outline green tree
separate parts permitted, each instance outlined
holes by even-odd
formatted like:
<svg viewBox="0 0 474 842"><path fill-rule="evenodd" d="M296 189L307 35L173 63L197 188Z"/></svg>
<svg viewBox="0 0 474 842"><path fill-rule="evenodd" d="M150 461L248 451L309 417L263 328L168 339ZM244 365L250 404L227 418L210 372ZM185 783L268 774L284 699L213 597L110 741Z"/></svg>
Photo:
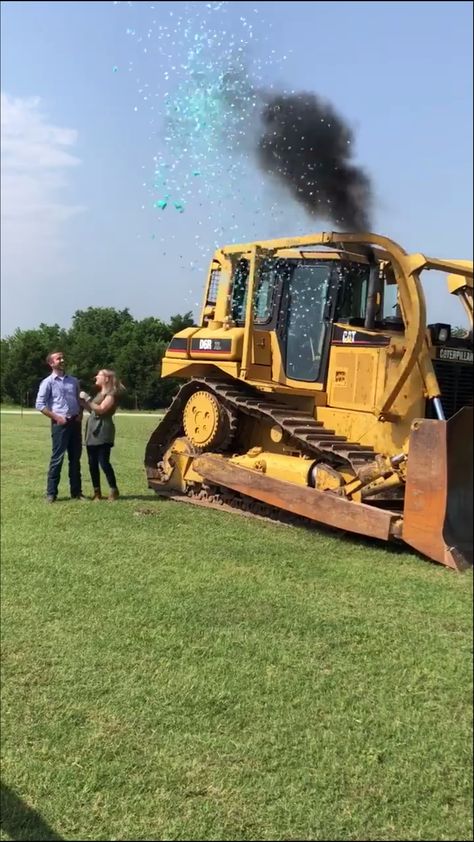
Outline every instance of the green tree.
<svg viewBox="0 0 474 842"><path fill-rule="evenodd" d="M0 365L0 400L3 402L7 401L11 399L7 392L5 381L5 375L8 369L9 365L10 344L11 340L8 338L1 338Z"/></svg>
<svg viewBox="0 0 474 842"><path fill-rule="evenodd" d="M459 326L455 326L451 328L451 336L455 338L466 338L469 336L469 332L467 328L464 328Z"/></svg>
<svg viewBox="0 0 474 842"><path fill-rule="evenodd" d="M73 317L71 328L67 331L57 325L49 326L42 323L37 330L17 330L14 335L3 340L1 349L2 357L1 399L33 405L40 380L50 372L45 360L47 354L55 349L65 351L68 372L77 376L83 389L93 390L95 374L102 368L114 369L126 387L122 404L132 408L152 409L168 405L179 384L175 379L161 379L161 360L173 335L193 323L191 312L173 315L168 323L151 316L137 322L127 309L121 310L110 308L90 307L85 310L77 310Z"/></svg>
<svg viewBox="0 0 474 842"><path fill-rule="evenodd" d="M189 311L183 315L178 314L173 316L171 316L169 325L171 332L170 338L177 333L185 328L190 327L194 325L193 312Z"/></svg>
<svg viewBox="0 0 474 842"><path fill-rule="evenodd" d="M47 354L55 350L62 350L67 354L68 345L67 332L57 325L49 326L43 323L35 330L18 330L10 337L2 341L2 399L9 399L16 403L33 406L40 381L47 376L50 370L46 362Z"/></svg>
<svg viewBox="0 0 474 842"><path fill-rule="evenodd" d="M125 328L132 328L135 321L127 309L121 311L111 308L88 307L88 309L75 311L72 321L72 325L68 333L68 337L71 351L70 366L71 373L77 376L84 388L90 388L94 381L94 375L102 368L115 368L115 360L120 347L121 336Z"/></svg>
<svg viewBox="0 0 474 842"><path fill-rule="evenodd" d="M120 350L117 355L116 362L116 369L127 389L127 393L123 398L123 404L137 409L154 408L165 405L169 399L170 387L167 381L161 380L160 374L161 360L171 339L172 333L170 326L158 319L150 317L136 323L130 331L120 330Z"/></svg>

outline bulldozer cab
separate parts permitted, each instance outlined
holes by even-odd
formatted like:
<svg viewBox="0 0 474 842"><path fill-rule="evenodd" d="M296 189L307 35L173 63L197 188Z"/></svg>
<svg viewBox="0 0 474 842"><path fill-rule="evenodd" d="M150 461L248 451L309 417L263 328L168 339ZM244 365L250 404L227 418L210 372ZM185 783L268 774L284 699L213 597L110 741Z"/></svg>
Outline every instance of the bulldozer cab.
<svg viewBox="0 0 474 842"><path fill-rule="evenodd" d="M256 261L256 273L254 281L254 303L252 315L253 343L250 363L259 366L271 366L270 354L263 352L271 346L270 333L275 335L274 352L279 358L279 365L273 365L272 370L281 384L291 382L322 385L326 382L333 323L339 321L351 326L364 325L366 315L370 270L369 262L356 262L352 256L341 253L302 252L296 253L282 251L271 256L267 255ZM246 302L249 285L250 259L238 258L232 278L231 309L233 324L240 326L246 325ZM343 338L350 338L351 334L348 330Z"/></svg>
<svg viewBox="0 0 474 842"><path fill-rule="evenodd" d="M472 320L472 269L467 262L433 260L422 255L408 255L388 240L371 235L332 235L321 235L320 241L296 246L299 241L279 241L226 248L216 253L211 267L200 325L214 331L224 329L232 339L229 360L238 358L240 379L303 394L318 392L320 405L334 398L335 381L339 383L338 394L342 396L344 380L370 375L372 386L366 391L365 410L387 418L394 414L394 403L403 385L414 369L419 368L422 383L418 390L423 390L430 401L440 394L433 362L440 352L433 350L443 343L453 345L450 325L433 325L427 333L425 303L419 275L423 268L450 270L448 290L458 296ZM381 360L379 354L372 365L365 349L385 348L388 355L398 359L397 367L388 365L392 389L381 389L374 379ZM352 349L354 359L360 359L352 373L347 365L330 366L336 348ZM472 360L472 334L458 344L465 345L465 361ZM363 410L362 399L355 397L359 410ZM328 396L328 381L334 394Z"/></svg>
<svg viewBox="0 0 474 842"><path fill-rule="evenodd" d="M424 417L423 397L441 421L446 415L439 400L441 392L435 368L442 357L441 345L447 345L445 361L455 345L462 344L464 354L451 355L451 360L472 364L472 334L453 343L450 325L433 325L427 331L425 299L419 276L422 270L432 269L448 273L448 290L460 299L472 323L472 262L434 259L420 254L408 254L390 239L372 234L323 233L306 237L224 247L215 252L207 281L199 325L174 336L163 361L162 374L186 378L212 370L253 384L259 389L304 396L315 395L318 405L345 406L375 414L379 420L390 420L407 413L406 399L403 405L403 386L411 383L410 392L421 397L415 411ZM466 399L467 375L463 369L461 388L450 409L455 410Z"/></svg>

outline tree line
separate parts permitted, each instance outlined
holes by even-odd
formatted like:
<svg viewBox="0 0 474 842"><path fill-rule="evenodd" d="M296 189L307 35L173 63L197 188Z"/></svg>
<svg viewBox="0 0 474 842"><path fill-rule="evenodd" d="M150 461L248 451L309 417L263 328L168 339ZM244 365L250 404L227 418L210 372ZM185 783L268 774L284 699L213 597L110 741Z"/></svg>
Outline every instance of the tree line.
<svg viewBox="0 0 474 842"><path fill-rule="evenodd" d="M178 381L160 377L160 362L174 333L194 323L191 312L172 316L168 323L151 316L137 321L127 309L119 310L112 308L89 307L75 312L70 329L41 323L37 329L25 330L17 329L14 334L1 340L1 384L0 401L34 407L39 383L51 372L45 361L48 352L59 350L65 352L67 372L79 378L82 390L93 390L94 377L98 370L106 368L115 370L126 387L121 403L125 408L140 409L154 409L168 405L178 386Z"/></svg>
<svg viewBox="0 0 474 842"><path fill-rule="evenodd" d="M125 408L140 409L155 409L168 405L179 385L178 380L160 378L160 363L172 336L180 330L193 324L192 312L172 316L168 323L154 317L136 320L127 309L119 310L112 308L89 307L74 314L70 329L65 329L56 324L48 325L41 323L37 329L25 330L17 329L13 335L1 340L1 368L0 401L34 407L39 382L51 372L45 361L47 353L59 349L66 354L67 371L78 378L83 389L89 392L93 387L95 375L100 368L114 369L126 387L121 403ZM465 336L466 332L463 328L453 327L452 336Z"/></svg>

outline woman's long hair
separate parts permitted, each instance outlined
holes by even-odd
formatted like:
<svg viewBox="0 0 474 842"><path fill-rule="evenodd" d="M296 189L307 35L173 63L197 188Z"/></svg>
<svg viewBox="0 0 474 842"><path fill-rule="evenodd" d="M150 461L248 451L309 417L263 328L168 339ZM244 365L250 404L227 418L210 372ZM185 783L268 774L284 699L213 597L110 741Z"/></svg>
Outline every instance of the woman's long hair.
<svg viewBox="0 0 474 842"><path fill-rule="evenodd" d="M105 382L101 390L103 394L111 395L117 399L122 391L125 391L125 386L121 382L113 370L102 369L99 373L105 377Z"/></svg>

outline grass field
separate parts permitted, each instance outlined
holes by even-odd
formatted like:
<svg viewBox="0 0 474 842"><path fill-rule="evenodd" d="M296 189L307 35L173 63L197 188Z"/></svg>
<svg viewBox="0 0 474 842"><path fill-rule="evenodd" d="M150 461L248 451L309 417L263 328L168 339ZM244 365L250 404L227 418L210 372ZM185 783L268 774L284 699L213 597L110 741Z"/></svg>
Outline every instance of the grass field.
<svg viewBox="0 0 474 842"><path fill-rule="evenodd" d="M292 528L160 500L147 491L142 465L145 442L155 423L153 417L117 418L118 442L113 455L123 498L114 504L70 502L64 470L59 502L47 507L42 498L50 446L48 424L40 415L2 417L2 839L139 840L472 840L472 576L455 574L409 553L315 529Z"/></svg>

